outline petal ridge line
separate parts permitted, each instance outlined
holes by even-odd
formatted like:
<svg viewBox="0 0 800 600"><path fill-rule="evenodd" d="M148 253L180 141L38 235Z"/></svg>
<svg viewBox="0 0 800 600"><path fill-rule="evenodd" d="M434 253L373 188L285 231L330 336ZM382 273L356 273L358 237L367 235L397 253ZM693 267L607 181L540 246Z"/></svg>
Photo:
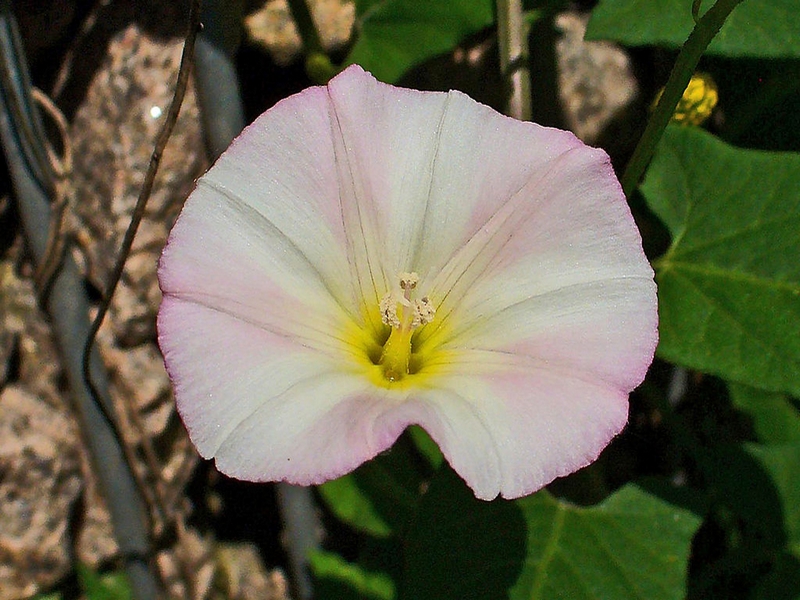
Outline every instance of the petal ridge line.
<svg viewBox="0 0 800 600"><path fill-rule="evenodd" d="M541 300L553 295L563 292L581 288L586 286L590 287L599 284L610 282L635 281L640 281L646 283L653 283L653 278L645 276L614 276L600 279L578 282L547 290L540 293L530 295L499 309L491 315L484 317L483 322L489 321L501 316L505 313L533 300ZM474 322L467 327L454 331L442 343L453 340L477 326L478 322ZM478 306L470 308L478 308Z"/></svg>
<svg viewBox="0 0 800 600"><path fill-rule="evenodd" d="M521 354L507 350L487 348L471 348L462 350L466 356L458 359L466 364L473 363L484 365L505 367L515 372L528 373L532 370L559 374L562 378L582 383L597 390L629 394L628 390L621 388L617 383L609 381L600 374L584 370L592 375L592 379L576 374L576 367L564 361L555 361L537 356ZM480 355L486 355L496 360L487 360L486 356Z"/></svg>
<svg viewBox="0 0 800 600"><path fill-rule="evenodd" d="M428 189L425 198L425 207L421 219L422 223L417 235L414 245L411 264L408 266L412 268L421 263L420 251L423 245L423 240L426 235L430 212L430 201L433 188L433 184L436 178L435 168L439 162L439 156L445 121L449 111L453 96L453 91L447 93L437 127L433 151L429 165Z"/></svg>
<svg viewBox="0 0 800 600"><path fill-rule="evenodd" d="M352 264L361 294L360 296L365 302L368 296L362 276L359 256L363 256L372 286L373 304L378 307L380 300L380 296L370 254L377 249L376 244L371 242L367 238L362 210L366 205L363 194L357 183L337 106L329 87L325 87L331 110L331 135L333 142L334 157L338 165L342 160L351 185L357 223L363 247L363 255L356 251L357 241L353 233L345 202L343 200L342 177L342 169L336 168L339 181L339 205L343 229L351 252ZM365 319L370 319L371 311L366 311ZM373 328L377 328L381 323L372 323ZM385 281L386 275L381 268L381 273ZM345 153L341 154L337 141Z"/></svg>
<svg viewBox="0 0 800 600"><path fill-rule="evenodd" d="M318 268L295 242L288 236L266 215L245 201L237 194L222 184L204 177L198 180L198 186L202 184L218 193L239 206L245 211L265 224L269 231L285 242L295 255L308 265L331 297L351 318L355 318L353 312L345 305L344 301L335 294L327 279Z"/></svg>
<svg viewBox="0 0 800 600"><path fill-rule="evenodd" d="M272 395L267 398L260 401L257 406L238 419L234 425L226 428L226 431L219 436L220 442L216 449L215 454L228 440L233 433L246 421L253 417L253 415L263 408L268 404L278 400L296 388L314 380L332 374L342 374L333 369L329 369L311 374L301 378L288 385L285 389L278 393Z"/></svg>
<svg viewBox="0 0 800 600"><path fill-rule="evenodd" d="M208 294L174 292L170 292L165 295L182 302L187 302L197 306L226 316L296 343L301 346L308 349L328 353L322 345L312 344L314 338L285 330L266 323L257 321L234 312L202 301L200 297L212 298L219 297ZM320 334L320 338L327 338L343 344L360 352L361 348L344 338L334 335L327 331L311 326L304 322L296 322L306 326L308 330ZM330 347L338 351L342 348L331 343ZM333 354L330 358L337 358Z"/></svg>
<svg viewBox="0 0 800 600"><path fill-rule="evenodd" d="M446 283L456 264L463 255L472 255L468 262L439 301L439 306L445 306L447 299L453 290L458 285L486 248L505 231L505 226L511 220L515 207L514 201L521 197L521 193L532 184L546 179L555 168L564 162L567 156L580 149L580 145L567 150L550 161L548 168L537 177L531 176L499 206L496 212L480 226L461 248L456 252L442 269L441 273L445 273L442 284ZM473 283L482 277L502 250L506 246L513 236L508 235L504 241L496 248L482 269L471 277ZM450 316L455 309L455 305L451 305L441 320L437 319L436 329L438 330Z"/></svg>

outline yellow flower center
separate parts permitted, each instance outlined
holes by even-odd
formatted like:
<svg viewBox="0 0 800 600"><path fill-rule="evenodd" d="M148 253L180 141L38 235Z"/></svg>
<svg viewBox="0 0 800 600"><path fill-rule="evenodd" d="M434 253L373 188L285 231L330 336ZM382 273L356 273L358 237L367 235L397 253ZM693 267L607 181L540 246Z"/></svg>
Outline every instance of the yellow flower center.
<svg viewBox="0 0 800 600"><path fill-rule="evenodd" d="M430 385L430 377L441 372L443 367L452 363L454 357L452 352L441 347L447 331L442 322L434 323L436 312L433 304L427 296L417 297L418 277L416 273L400 273L394 290L384 295L377 306L364 305L364 320L361 324L351 320L343 338L352 352L357 372L363 372L374 385L398 391L413 387Z"/></svg>
<svg viewBox="0 0 800 600"><path fill-rule="evenodd" d="M418 275L414 273L400 273L399 278L400 293L392 292L385 295L380 303L380 310L383 323L391 327L391 331L384 345L379 361L384 378L390 382L399 381L411 372L412 338L415 329L432 321L435 315L435 309L427 297L415 298L414 291L418 282Z"/></svg>

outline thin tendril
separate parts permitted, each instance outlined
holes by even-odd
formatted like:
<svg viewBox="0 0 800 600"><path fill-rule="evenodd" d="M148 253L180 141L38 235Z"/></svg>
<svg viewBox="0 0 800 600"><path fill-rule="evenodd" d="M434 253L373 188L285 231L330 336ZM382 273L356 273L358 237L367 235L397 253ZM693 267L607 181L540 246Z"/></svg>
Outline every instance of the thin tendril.
<svg viewBox="0 0 800 600"><path fill-rule="evenodd" d="M182 53L174 94L163 126L157 139L143 184L128 227L125 233L118 256L101 302L86 339L82 357L82 376L94 402L107 422L118 438L122 439L116 416L111 413L113 409L105 405L97 388L92 380L90 368L92 351L97 334L109 309L111 300L122 275L127 258L131 250L133 241L145 212L146 204L150 197L162 155L177 120L182 102L188 85L196 38L201 27L200 14L201 0L190 0L189 26ZM143 497L149 497L162 517L166 520L168 516L163 500L157 493L152 495L146 493L147 489L141 489ZM132 453L127 449L127 445L123 444L126 449L124 454L132 473L136 473ZM145 487L139 476L134 478L140 489ZM151 473L156 478L158 473Z"/></svg>
<svg viewBox="0 0 800 600"><path fill-rule="evenodd" d="M129 224L124 236L117 259L86 341L83 354L83 372L84 380L94 394L95 390L90 373L90 354L100 327L109 309L111 300L119 282L127 259L130 253L135 236L145 212L146 205L150 197L163 152L175 125L188 84L195 42L200 26L200 0L192 0L190 7L190 23L181 58L177 81L172 101L152 154L146 175Z"/></svg>

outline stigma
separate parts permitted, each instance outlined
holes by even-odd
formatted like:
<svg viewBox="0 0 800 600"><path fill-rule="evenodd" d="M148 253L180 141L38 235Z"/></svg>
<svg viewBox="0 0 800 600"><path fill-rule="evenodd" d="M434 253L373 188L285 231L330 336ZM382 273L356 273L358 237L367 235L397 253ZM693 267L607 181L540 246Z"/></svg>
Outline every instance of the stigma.
<svg viewBox="0 0 800 600"><path fill-rule="evenodd" d="M391 327L391 332L385 344L379 361L385 378L390 382L399 381L410 373L409 367L412 353L412 335L417 328L433 321L435 314L435 308L427 296L416 298L414 293L420 278L415 272L403 272L398 275L398 288L386 294L380 301L380 312L383 323Z"/></svg>

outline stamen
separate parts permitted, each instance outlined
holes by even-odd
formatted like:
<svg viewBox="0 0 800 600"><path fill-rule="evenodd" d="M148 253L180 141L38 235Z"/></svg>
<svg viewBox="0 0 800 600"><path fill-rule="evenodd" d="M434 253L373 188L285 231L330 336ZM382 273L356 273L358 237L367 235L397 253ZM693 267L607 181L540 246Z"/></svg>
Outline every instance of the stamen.
<svg viewBox="0 0 800 600"><path fill-rule="evenodd" d="M415 301L415 315L412 321L412 327L416 328L417 327L432 322L435 316L435 309L427 296Z"/></svg>
<svg viewBox="0 0 800 600"><path fill-rule="evenodd" d="M416 272L403 272L398 275L399 289L388 293L381 299L379 307L383 323L390 326L392 330L384 346L380 360L385 378L390 381L396 381L408 375L411 352L411 341L414 329L433 321L435 314L435 308L427 296L417 299L413 298L413 290L418 286L419 278Z"/></svg>
<svg viewBox="0 0 800 600"><path fill-rule="evenodd" d="M395 297L392 293L387 293L381 300L379 306L382 322L394 328L400 327L401 323L397 313L397 301Z"/></svg>

